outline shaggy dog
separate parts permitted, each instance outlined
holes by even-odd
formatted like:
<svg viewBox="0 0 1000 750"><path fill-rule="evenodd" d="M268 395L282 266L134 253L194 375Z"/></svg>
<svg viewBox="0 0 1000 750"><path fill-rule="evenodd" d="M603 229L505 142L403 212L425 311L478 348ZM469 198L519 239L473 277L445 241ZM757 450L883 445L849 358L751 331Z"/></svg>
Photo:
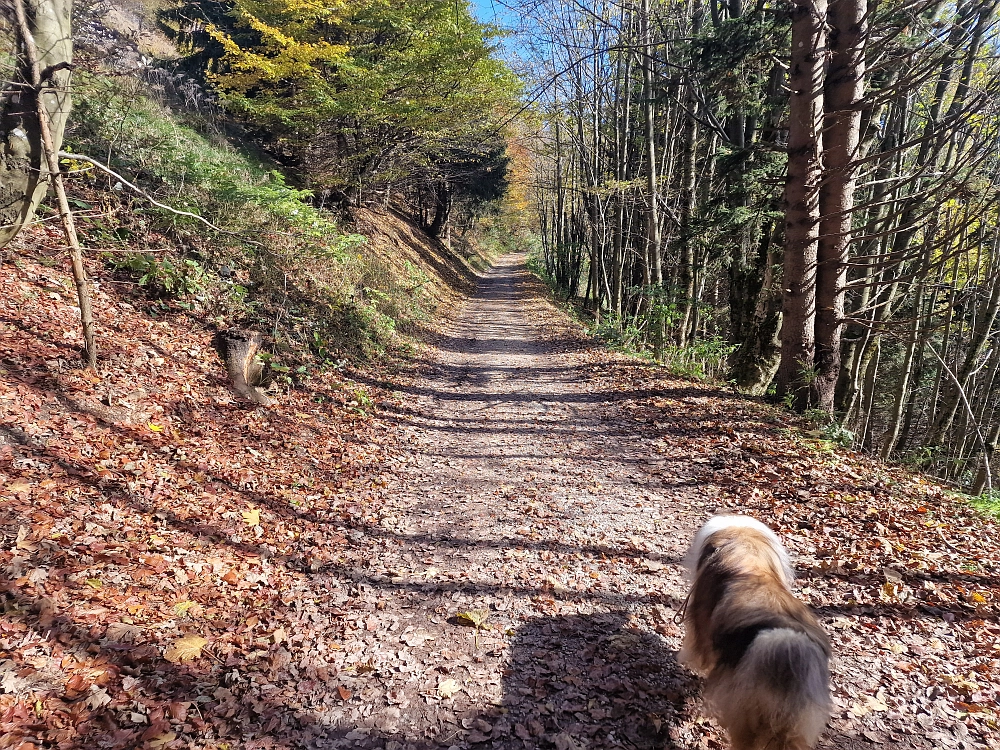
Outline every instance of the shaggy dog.
<svg viewBox="0 0 1000 750"><path fill-rule="evenodd" d="M684 664L706 675L705 695L708 706L729 734L734 750L807 750L813 747L830 714L828 663L831 647L827 636L808 607L793 597L790 588L794 576L788 556L774 532L759 522L746 516L719 516L711 519L697 534L685 562L694 580L684 609L685 637L680 657Z"/></svg>

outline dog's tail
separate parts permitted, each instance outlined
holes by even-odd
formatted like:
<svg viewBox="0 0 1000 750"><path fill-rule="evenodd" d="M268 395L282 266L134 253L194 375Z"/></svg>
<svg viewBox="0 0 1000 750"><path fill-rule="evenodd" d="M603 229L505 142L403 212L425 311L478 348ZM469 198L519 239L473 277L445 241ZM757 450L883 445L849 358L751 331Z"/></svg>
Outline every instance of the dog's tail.
<svg viewBox="0 0 1000 750"><path fill-rule="evenodd" d="M830 715L828 653L824 647L805 632L789 628L773 628L759 632L735 667L723 668L715 679L709 681L711 688L706 698L715 708L723 725L728 729L734 750L807 750L815 744Z"/></svg>

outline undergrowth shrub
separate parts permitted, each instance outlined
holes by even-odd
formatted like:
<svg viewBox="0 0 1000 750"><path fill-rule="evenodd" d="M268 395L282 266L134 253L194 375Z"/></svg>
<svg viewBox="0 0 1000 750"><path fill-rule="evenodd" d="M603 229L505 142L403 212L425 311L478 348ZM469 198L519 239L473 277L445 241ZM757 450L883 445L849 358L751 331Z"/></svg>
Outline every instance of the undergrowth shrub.
<svg viewBox="0 0 1000 750"><path fill-rule="evenodd" d="M719 337L703 338L683 347L669 344L658 347L651 344L649 330L636 319L631 317L623 318L606 314L588 328L590 334L601 340L614 350L655 360L667 368L673 376L700 381L720 381L726 373L728 358L735 348Z"/></svg>
<svg viewBox="0 0 1000 750"><path fill-rule="evenodd" d="M604 342L612 349L623 352L638 355L649 352L643 352L642 342L645 336L644 330L631 318L624 320L615 315L607 314L589 328L590 333Z"/></svg>
<svg viewBox="0 0 1000 750"><path fill-rule="evenodd" d="M659 359L673 374L695 380L708 381L721 379L726 372L728 359L735 348L719 336L698 339L689 345L682 347L670 345L662 349Z"/></svg>
<svg viewBox="0 0 1000 750"><path fill-rule="evenodd" d="M175 260L167 256L159 258L147 253L131 253L117 254L107 253L104 257L105 263L114 271L127 274L137 279L139 285L146 288L150 296L157 298L175 298L205 292L209 276L197 261L190 259Z"/></svg>
<svg viewBox="0 0 1000 750"><path fill-rule="evenodd" d="M971 505L982 512L995 518L1000 519L1000 489L995 489L983 493L977 497L972 497L970 500Z"/></svg>
<svg viewBox="0 0 1000 750"><path fill-rule="evenodd" d="M856 438L854 433L843 426L834 416L822 409L809 409L802 414L814 428L811 434L815 437L826 440L846 448L852 447Z"/></svg>
<svg viewBox="0 0 1000 750"><path fill-rule="evenodd" d="M619 316L603 310L599 316L586 320L587 312L578 305L569 305L569 311L586 326L588 333L603 342L613 350L654 360L663 365L675 376L700 381L718 381L723 379L728 368L728 359L736 348L719 336L702 338L682 347L660 341L657 332L672 325L679 314L675 304L658 301L660 290L645 291L653 300L649 315L642 318L631 316ZM549 286L555 296L561 293L556 281L546 270L540 243L529 251L527 258L527 268ZM641 288L633 288L630 292L637 292Z"/></svg>

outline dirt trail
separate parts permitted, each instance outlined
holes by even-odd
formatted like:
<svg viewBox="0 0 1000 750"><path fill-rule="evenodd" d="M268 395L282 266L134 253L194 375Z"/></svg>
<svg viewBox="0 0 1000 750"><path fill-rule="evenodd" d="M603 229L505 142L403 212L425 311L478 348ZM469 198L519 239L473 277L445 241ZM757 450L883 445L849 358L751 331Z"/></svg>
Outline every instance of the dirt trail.
<svg viewBox="0 0 1000 750"><path fill-rule="evenodd" d="M882 503L878 483L869 484L844 460L797 442L780 413L711 388L666 379L655 369L597 348L549 302L544 287L527 272L522 255L502 257L439 341L423 376L401 384L386 429L397 431L405 447L386 487L371 498L374 517L349 535L366 559L336 570L337 581L354 580L350 605L373 613L345 634L343 666L355 664L362 705L337 707L317 716L336 726L355 726L338 747L578 749L727 748L720 730L705 718L697 679L676 662L682 632L673 619L687 591L679 563L696 528L715 512L750 512L780 530L803 574L802 593L817 609L834 638L834 718L819 747L855 750L893 744L900 748L991 747L990 730L956 709L947 675L967 671L977 662L967 643L991 632L988 617L960 627L955 618L967 612L887 599L879 561L838 562L839 555L854 554L868 531L891 533L882 523L883 513L868 507L864 518L851 520L829 498L860 493ZM900 531L927 509L897 493L884 520ZM979 681L963 699L985 700L990 687Z"/></svg>
<svg viewBox="0 0 1000 750"><path fill-rule="evenodd" d="M409 448L407 465L392 470L396 478L377 501L382 516L377 534L368 527L352 539L371 548L363 567L338 571L362 584L350 593L376 610L370 638L358 635L357 658L380 676L374 705L334 711L333 723L352 719L359 728L343 746L401 747L586 748L724 747L717 729L704 721L696 680L675 660L681 632L673 618L686 592L679 563L696 528L714 512L746 509L720 506L712 487L699 479L706 449L685 436L703 429L705 422L642 425L621 406L652 397L670 397L678 410L690 409L700 421L713 393L680 383L654 392L630 389L599 374L614 357L595 347L546 298L544 288L526 271L522 255L503 257L438 342L425 376L402 386L392 417ZM655 435L666 430L680 437L685 448L671 453ZM872 743L851 733L826 746L865 747ZM461 612L487 618L479 630L462 623ZM388 697L388 706L379 709L379 689Z"/></svg>
<svg viewBox="0 0 1000 750"><path fill-rule="evenodd" d="M634 394L596 390L588 377L590 344L539 295L539 285L526 273L521 256L507 256L493 269L478 294L440 340L432 374L407 394L399 413L417 460L410 470L413 481L400 486L396 501L411 539L436 543L443 557L438 569L470 580L470 591L491 596L481 603L493 605L510 596L529 597L564 589L574 592L580 604L633 608L638 604L648 605L651 592L682 596L680 588L635 572L640 561L660 571L663 563L675 563L697 521L652 490L641 466L656 459L652 440L621 430L609 416L607 407Z"/></svg>
<svg viewBox="0 0 1000 750"><path fill-rule="evenodd" d="M525 270L522 255L503 257L439 342L430 373L404 390L394 415L412 449L410 466L394 471L403 480L389 486L382 521L389 543L376 545L372 562L384 575L368 582L393 594L380 604L401 614L400 639L423 666L423 673L398 681L406 705L374 721L375 731L445 747L488 742L490 747L659 747L684 738L676 720L692 687L676 663L672 646L651 631L658 621L662 631L677 635L671 606L685 595L676 563L701 516L653 491L640 466L655 459L651 439L618 429L607 413L612 402L634 394L596 390L587 375L593 356L586 339L542 297L544 290ZM490 613L482 629L461 626L454 615L468 611Z"/></svg>

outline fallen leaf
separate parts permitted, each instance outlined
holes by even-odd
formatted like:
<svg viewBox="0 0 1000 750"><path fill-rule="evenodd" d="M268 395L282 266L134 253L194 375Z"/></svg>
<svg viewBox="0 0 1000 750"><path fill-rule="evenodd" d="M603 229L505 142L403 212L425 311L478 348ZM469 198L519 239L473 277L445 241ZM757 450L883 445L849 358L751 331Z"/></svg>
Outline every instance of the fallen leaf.
<svg viewBox="0 0 1000 750"><path fill-rule="evenodd" d="M887 711L888 707L886 703L878 697L869 695L867 698L867 707L874 711L878 712Z"/></svg>
<svg viewBox="0 0 1000 750"><path fill-rule="evenodd" d="M182 722L186 721L188 710L192 702L182 701L175 701L170 703L168 707L171 715L176 720Z"/></svg>
<svg viewBox="0 0 1000 750"><path fill-rule="evenodd" d="M425 641L434 639L435 638L425 631L421 630L417 630L402 634L399 640L412 648L420 647Z"/></svg>
<svg viewBox="0 0 1000 750"><path fill-rule="evenodd" d="M117 643L134 643L137 639L141 632L140 628L131 624L116 622L109 625L106 631L105 636L108 640Z"/></svg>
<svg viewBox="0 0 1000 750"><path fill-rule="evenodd" d="M455 616L459 623L463 625L479 628L484 624L491 614L488 610L478 609L465 612L458 612Z"/></svg>
<svg viewBox="0 0 1000 750"><path fill-rule="evenodd" d="M148 746L153 750L159 750L175 740L177 737L176 733L172 732L166 732L156 736L148 741Z"/></svg>
<svg viewBox="0 0 1000 750"><path fill-rule="evenodd" d="M92 710L102 707L112 702L112 698L108 693L106 689L92 685L90 688L90 693L84 701L85 705Z"/></svg>
<svg viewBox="0 0 1000 750"><path fill-rule="evenodd" d="M39 618L40 625L44 628L48 628L52 626L56 612L56 607L52 599L48 597L41 597L38 602Z"/></svg>
<svg viewBox="0 0 1000 750"><path fill-rule="evenodd" d="M282 647L278 647L271 652L269 656L270 667L273 672L277 672L287 667L292 661L291 655L289 651Z"/></svg>
<svg viewBox="0 0 1000 750"><path fill-rule="evenodd" d="M208 641L200 636L193 634L188 634L178 640L169 648L164 652L164 658L172 663L183 663L200 657L202 650Z"/></svg>
<svg viewBox="0 0 1000 750"><path fill-rule="evenodd" d="M556 750L579 750L580 746L568 733L562 732L554 737L553 742L555 746Z"/></svg>
<svg viewBox="0 0 1000 750"><path fill-rule="evenodd" d="M343 701L349 701L352 697L352 692L342 685L337 687L338 694Z"/></svg>
<svg viewBox="0 0 1000 750"><path fill-rule="evenodd" d="M246 523L250 526L256 526L260 525L260 513L259 509L251 507L249 510L241 512Z"/></svg>
<svg viewBox="0 0 1000 750"><path fill-rule="evenodd" d="M453 679L448 678L440 681L437 687L437 694L443 698L450 698L461 689L458 683Z"/></svg>

